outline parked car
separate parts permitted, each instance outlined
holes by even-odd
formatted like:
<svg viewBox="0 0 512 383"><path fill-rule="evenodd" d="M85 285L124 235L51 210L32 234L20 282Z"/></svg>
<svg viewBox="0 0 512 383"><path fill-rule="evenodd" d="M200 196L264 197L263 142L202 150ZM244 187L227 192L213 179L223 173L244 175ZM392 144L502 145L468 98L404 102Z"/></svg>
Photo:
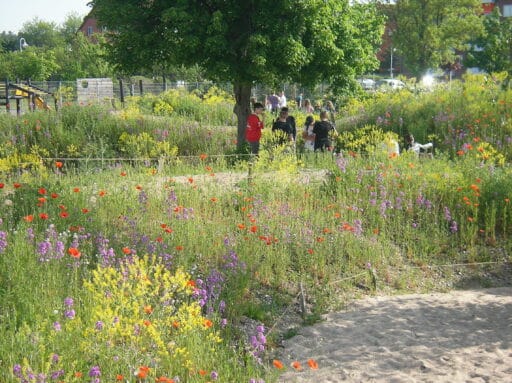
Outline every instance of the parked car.
<svg viewBox="0 0 512 383"><path fill-rule="evenodd" d="M400 80L394 79L388 78L390 79L382 79L378 81L377 82L376 87L384 90L389 89L393 90L397 90L405 88L405 84Z"/></svg>
<svg viewBox="0 0 512 383"><path fill-rule="evenodd" d="M371 90L375 89L376 83L373 79L366 78L362 78L357 80L358 82L364 90Z"/></svg>

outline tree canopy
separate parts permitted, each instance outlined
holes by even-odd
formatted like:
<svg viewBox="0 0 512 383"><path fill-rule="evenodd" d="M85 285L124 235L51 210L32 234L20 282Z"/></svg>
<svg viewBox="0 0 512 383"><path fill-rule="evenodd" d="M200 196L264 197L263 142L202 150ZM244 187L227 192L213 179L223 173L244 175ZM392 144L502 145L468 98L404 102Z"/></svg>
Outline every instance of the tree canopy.
<svg viewBox="0 0 512 383"><path fill-rule="evenodd" d="M482 31L481 6L481 0L396 0L396 4L386 7L389 15L391 38L393 46L404 60L406 67L416 75L423 73L429 69L435 69L443 65L448 65L457 61L458 52L465 51L469 48L469 41L478 35Z"/></svg>
<svg viewBox="0 0 512 383"><path fill-rule="evenodd" d="M375 54L380 44L384 21L373 3L351 5L349 0L246 0L181 0L171 1L123 0L92 0L94 14L111 33L108 38L111 55L117 65L127 71L135 71L143 67L151 67L156 63L162 65L200 65L209 80L229 81L234 85L236 102L235 111L238 117L238 144L244 141L245 119L249 112L250 87L256 83L274 85L286 82L295 82L305 85L310 85L324 81L340 89L349 87L355 77L379 67Z"/></svg>
<svg viewBox="0 0 512 383"><path fill-rule="evenodd" d="M477 67L489 73L505 71L512 75L512 19L500 17L499 7L495 7L492 13L485 16L483 21L484 29L478 37L472 41L471 48L466 57L465 64L469 66Z"/></svg>

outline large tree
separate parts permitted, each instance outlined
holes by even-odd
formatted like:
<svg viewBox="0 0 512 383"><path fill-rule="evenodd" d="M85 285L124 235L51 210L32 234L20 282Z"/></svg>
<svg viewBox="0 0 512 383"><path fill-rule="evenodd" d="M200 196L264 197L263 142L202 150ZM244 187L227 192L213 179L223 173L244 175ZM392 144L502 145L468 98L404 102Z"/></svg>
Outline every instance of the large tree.
<svg viewBox="0 0 512 383"><path fill-rule="evenodd" d="M470 66L477 67L489 73L505 71L512 75L512 19L500 16L499 7L495 7L492 13L484 17L483 21L484 29L481 35L474 40L468 53L465 60L465 65Z"/></svg>
<svg viewBox="0 0 512 383"><path fill-rule="evenodd" d="M233 83L236 103L234 111L238 118L238 145L244 143L245 121L250 111L249 104L252 86L256 83L273 85L291 80L307 86L324 80L338 87L348 86L354 77L377 67L375 52L379 45L384 23L373 3L350 5L350 0L97 0L92 0L93 12L101 24L107 27L111 32L109 39L112 57L124 70L137 70L144 66L151 67L156 63L162 65L200 65L209 79L219 81L229 81Z"/></svg>
<svg viewBox="0 0 512 383"><path fill-rule="evenodd" d="M468 50L469 42L482 31L482 21L480 15L482 11L480 0L396 0L395 4L386 6L389 17L389 30L393 47L404 60L405 65L413 74L418 75L429 69L433 69L456 62L459 52Z"/></svg>

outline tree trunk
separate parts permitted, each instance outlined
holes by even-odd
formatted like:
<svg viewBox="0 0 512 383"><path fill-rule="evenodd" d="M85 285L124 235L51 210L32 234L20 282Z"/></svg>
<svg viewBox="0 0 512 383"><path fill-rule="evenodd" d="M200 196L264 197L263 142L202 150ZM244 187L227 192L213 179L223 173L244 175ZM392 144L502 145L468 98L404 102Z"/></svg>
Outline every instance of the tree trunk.
<svg viewBox="0 0 512 383"><path fill-rule="evenodd" d="M245 134L247 118L251 112L250 104L251 90L252 89L251 84L247 83L242 83L236 82L234 85L234 93L236 102L234 108L234 112L237 117L237 149L241 149L245 142Z"/></svg>

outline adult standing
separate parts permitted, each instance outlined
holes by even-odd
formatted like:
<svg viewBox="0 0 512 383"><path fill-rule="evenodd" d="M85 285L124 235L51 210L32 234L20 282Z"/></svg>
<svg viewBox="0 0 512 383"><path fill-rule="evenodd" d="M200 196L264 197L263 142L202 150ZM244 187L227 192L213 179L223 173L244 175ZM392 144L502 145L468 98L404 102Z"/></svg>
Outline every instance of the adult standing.
<svg viewBox="0 0 512 383"><path fill-rule="evenodd" d="M320 120L314 123L313 132L315 135L315 140L314 149L316 152L319 148L322 152L326 149L331 152L332 148L332 144L329 136L333 131L336 135L337 133L334 126L330 120L329 122L328 112L324 110L325 111L321 111L319 116Z"/></svg>
<svg viewBox="0 0 512 383"><path fill-rule="evenodd" d="M255 102L253 106L254 111L248 116L245 135L246 139L250 146L251 154L258 155L259 151L260 141L264 124L264 111L265 109L263 104L259 102Z"/></svg>
<svg viewBox="0 0 512 383"><path fill-rule="evenodd" d="M279 98L279 107L282 108L287 107L287 99L284 91L281 91Z"/></svg>
<svg viewBox="0 0 512 383"><path fill-rule="evenodd" d="M275 94L277 93L273 92L272 95L270 95L268 99L270 103L271 107L271 112L276 114L279 108L279 97Z"/></svg>

